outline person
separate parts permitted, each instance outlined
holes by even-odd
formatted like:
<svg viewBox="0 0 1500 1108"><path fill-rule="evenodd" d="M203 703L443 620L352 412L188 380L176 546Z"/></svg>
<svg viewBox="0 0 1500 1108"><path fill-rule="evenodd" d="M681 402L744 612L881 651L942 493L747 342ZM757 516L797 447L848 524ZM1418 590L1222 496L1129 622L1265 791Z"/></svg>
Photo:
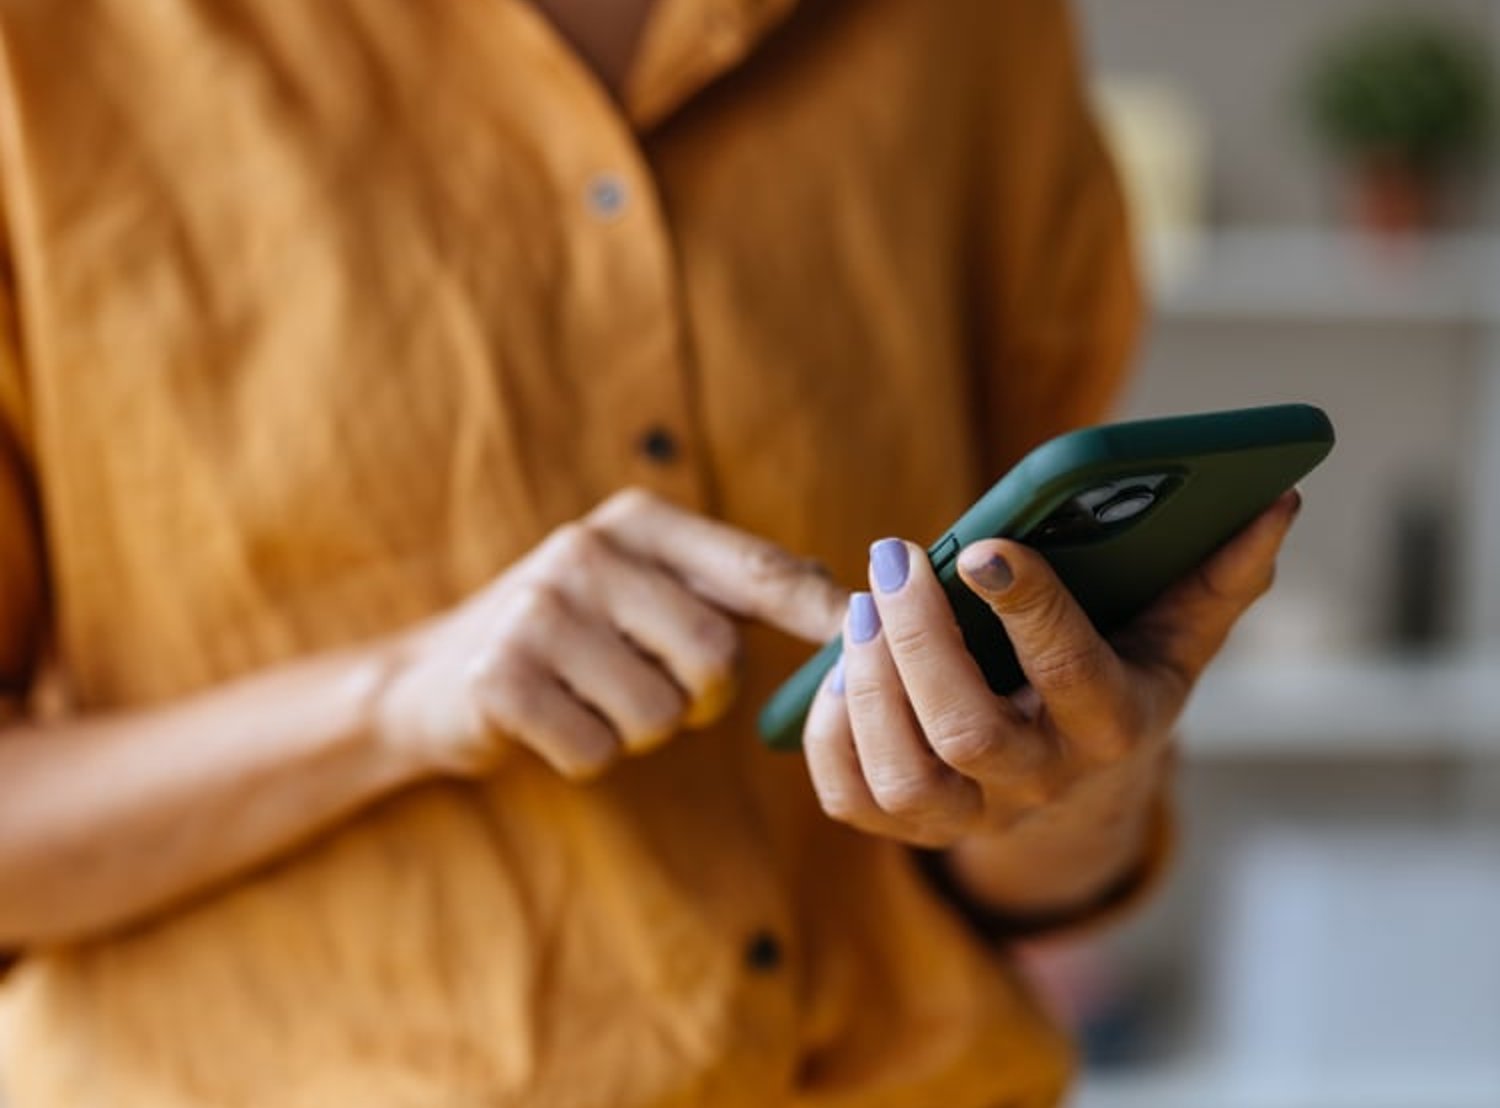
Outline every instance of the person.
<svg viewBox="0 0 1500 1108"><path fill-rule="evenodd" d="M0 944L17 958L3 989L4 1082L10 1108L119 1106L1038 1106L1056 1103L1069 1078L1069 1049L1020 980L1012 940L1096 921L1139 893L1162 862L1173 723L1195 678L1269 577L1296 505L1289 496L1111 643L1102 640L1033 552L996 541L963 552L964 579L996 609L1017 644L1031 684L1013 699L989 694L960 643L919 548L1030 445L1109 411L1140 315L1119 194L1088 111L1070 17L1058 0L514 0L285 4L262 0L3 0L0 159L6 265L0 369L0 678L9 708L0 746ZM766 752L752 737L755 709L816 642L845 627L848 665L819 693L800 757Z"/></svg>

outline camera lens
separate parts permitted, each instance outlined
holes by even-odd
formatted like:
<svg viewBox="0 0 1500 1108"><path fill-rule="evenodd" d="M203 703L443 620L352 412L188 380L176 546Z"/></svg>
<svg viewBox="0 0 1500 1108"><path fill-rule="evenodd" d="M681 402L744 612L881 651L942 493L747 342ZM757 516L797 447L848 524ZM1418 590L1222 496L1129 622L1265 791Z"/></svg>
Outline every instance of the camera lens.
<svg viewBox="0 0 1500 1108"><path fill-rule="evenodd" d="M1098 524L1092 511L1075 499L1068 501L1057 509L1042 523L1029 533L1028 541L1053 545L1065 545L1086 541L1098 532Z"/></svg>
<svg viewBox="0 0 1500 1108"><path fill-rule="evenodd" d="M1149 509L1155 502L1155 494L1151 489L1137 486L1125 490L1112 497L1095 509L1095 515L1100 523L1108 525L1121 523L1137 517Z"/></svg>

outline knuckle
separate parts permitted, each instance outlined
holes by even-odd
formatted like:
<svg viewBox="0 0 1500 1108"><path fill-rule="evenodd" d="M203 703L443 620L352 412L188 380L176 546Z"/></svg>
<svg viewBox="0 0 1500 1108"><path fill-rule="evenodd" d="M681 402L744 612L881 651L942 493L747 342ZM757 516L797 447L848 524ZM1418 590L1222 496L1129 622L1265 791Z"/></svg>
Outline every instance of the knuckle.
<svg viewBox="0 0 1500 1108"><path fill-rule="evenodd" d="M604 554L604 539L593 529L581 523L569 523L556 530L547 545L547 568L568 572L594 567Z"/></svg>
<svg viewBox="0 0 1500 1108"><path fill-rule="evenodd" d="M506 642L492 641L484 645L463 663L461 670L461 681L465 690L473 692L498 685L505 670L512 665L512 652Z"/></svg>
<svg viewBox="0 0 1500 1108"><path fill-rule="evenodd" d="M1093 687L1107 678L1107 659L1100 650L1056 649L1041 652L1034 657L1028 667L1034 684L1050 689L1063 691Z"/></svg>
<svg viewBox="0 0 1500 1108"><path fill-rule="evenodd" d="M1049 584L1036 589L1037 597L1033 611L1035 618L1040 626L1049 629L1066 627L1075 602L1072 596L1059 584Z"/></svg>
<svg viewBox="0 0 1500 1108"><path fill-rule="evenodd" d="M880 808L888 814L908 819L929 813L934 806L934 780L931 774L910 768L888 769L870 771L867 778L871 792Z"/></svg>
<svg viewBox="0 0 1500 1108"><path fill-rule="evenodd" d="M726 676L733 670L738 658L740 647L740 638L738 630L730 620L712 611L705 611L695 619L689 633L692 642L705 670L713 676Z"/></svg>
<svg viewBox="0 0 1500 1108"><path fill-rule="evenodd" d="M527 581L515 594L507 630L512 635L536 634L545 635L556 631L565 619L567 610L563 597L557 587L545 580Z"/></svg>
<svg viewBox="0 0 1500 1108"><path fill-rule="evenodd" d="M885 715L886 700L883 688L878 681L848 675L846 679L845 698L852 716L859 718L879 719Z"/></svg>
<svg viewBox="0 0 1500 1108"><path fill-rule="evenodd" d="M477 695L486 690L499 687L506 669L513 665L512 654L506 643L497 641L486 645L463 665L460 678L462 687L470 695Z"/></svg>
<svg viewBox="0 0 1500 1108"><path fill-rule="evenodd" d="M686 700L682 692L663 679L640 688L636 691L635 722L636 728L646 737L651 738L675 730L682 717L686 707Z"/></svg>
<svg viewBox="0 0 1500 1108"><path fill-rule="evenodd" d="M569 781L582 783L596 778L617 760L618 754L611 744L599 739L572 736L565 742L556 744L546 755L556 768L559 774Z"/></svg>
<svg viewBox="0 0 1500 1108"><path fill-rule="evenodd" d="M613 494L595 509L591 517L603 522L616 522L640 517L659 505L661 501L655 494L639 486L629 486Z"/></svg>
<svg viewBox="0 0 1500 1108"><path fill-rule="evenodd" d="M942 825L930 827L921 827L911 830L903 836L904 841L911 847L924 850L945 850L950 848L961 839L966 829L962 827Z"/></svg>
<svg viewBox="0 0 1500 1108"><path fill-rule="evenodd" d="M838 822L853 826L859 826L870 822L871 811L866 803L856 790L844 786L834 785L824 785L818 789L819 805L828 817Z"/></svg>
<svg viewBox="0 0 1500 1108"><path fill-rule="evenodd" d="M524 732L537 714L540 698L539 678L528 674L509 652L493 650L480 663L470 668L466 678L466 688L471 701L483 706L484 714L494 723L509 731Z"/></svg>
<svg viewBox="0 0 1500 1108"><path fill-rule="evenodd" d="M1008 828L1015 828L1033 819L1056 804L1060 798L1062 789L1049 777L1040 775L1032 775L1013 782L1006 792L1003 814L1004 822Z"/></svg>
<svg viewBox="0 0 1500 1108"><path fill-rule="evenodd" d="M937 637L933 628L923 623L902 621L884 626L883 630L890 648L895 653L905 655L915 655L924 653L934 648Z"/></svg>
<svg viewBox="0 0 1500 1108"><path fill-rule="evenodd" d="M943 762L960 771L971 770L983 766L991 759L994 749L995 737L990 728L981 726L970 720L960 720L935 729L931 741L934 751Z"/></svg>
<svg viewBox="0 0 1500 1108"><path fill-rule="evenodd" d="M1220 578L1220 574L1217 570L1217 562L1211 560L1199 566L1191 577L1200 593L1214 606L1229 606L1235 604L1237 600L1233 590Z"/></svg>
<svg viewBox="0 0 1500 1108"><path fill-rule="evenodd" d="M1274 589L1277 578L1277 567L1273 562L1265 571L1258 580L1252 592L1252 602L1261 599Z"/></svg>

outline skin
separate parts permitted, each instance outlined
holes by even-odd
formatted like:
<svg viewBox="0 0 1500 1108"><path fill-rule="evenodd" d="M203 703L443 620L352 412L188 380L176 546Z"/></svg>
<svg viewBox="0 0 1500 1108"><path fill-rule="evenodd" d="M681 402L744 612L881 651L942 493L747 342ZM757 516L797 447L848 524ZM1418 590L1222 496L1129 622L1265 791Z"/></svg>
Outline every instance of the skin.
<svg viewBox="0 0 1500 1108"><path fill-rule="evenodd" d="M1290 493L1111 642L1102 639L1038 553L1014 542L989 541L966 548L958 563L963 580L1001 618L1030 683L1014 697L993 695L967 650L922 548L904 543L910 575L893 591L872 567L871 592L855 596L845 628L844 669L830 676L811 712L804 739L813 784L828 814L865 832L925 847L947 848L950 871L975 899L1001 913L1042 917L1085 906L1126 876L1140 853L1172 749L1172 731L1193 686L1244 611L1271 586L1277 553L1301 505L1298 494Z"/></svg>
<svg viewBox="0 0 1500 1108"><path fill-rule="evenodd" d="M495 774L523 746L568 778L583 781L719 715L732 700L740 620L755 619L815 642L831 636L848 596L814 567L765 541L636 492L625 492L555 534L460 606L404 633L360 648L277 667L171 705L50 725L23 723L0 730L0 948L33 947L104 934L170 908L297 848L386 793L423 781Z"/></svg>
<svg viewBox="0 0 1500 1108"><path fill-rule="evenodd" d="M392 790L429 779L484 777L525 747L565 777L583 782L719 716L732 700L739 620L757 619L814 642L831 636L848 608L848 595L814 566L767 542L632 490L554 535L460 606L386 641L273 669L165 707L50 725L20 724L0 731L0 946L31 947L104 934L166 910L296 848ZM870 833L918 845L948 847L955 878L972 896L1000 910L1024 914L1081 904L1135 864L1148 807L1159 788L1172 725L1191 685L1239 614L1267 585L1295 503L1289 498L1149 611L1113 648L1101 642L1038 557L1011 543L978 544L963 554L965 567L1000 553L1015 569L1013 585L998 592L974 582L1004 619L1034 686L1014 698L997 698L981 686L927 565L914 548L908 584L877 599L886 630L849 650L845 692L820 696L805 736L810 773L828 815Z"/></svg>
<svg viewBox="0 0 1500 1108"><path fill-rule="evenodd" d="M534 6L540 10L589 66L615 99L622 100L631 69L647 19L655 0L533 0Z"/></svg>
<svg viewBox="0 0 1500 1108"><path fill-rule="evenodd" d="M458 608L390 639L268 670L167 706L47 725L22 722L0 729L0 948L34 947L106 934L180 904L297 848L385 794L424 780L484 777L524 747L570 779L586 780L718 716L731 700L739 619L757 619L814 642L836 633L849 597L811 565L755 537L629 491L556 534ZM1297 501L1289 496L1110 645L1102 642L1039 559L1011 543L979 543L964 553L965 578L1003 619L1032 685L1013 698L997 698L981 685L919 550L908 544L909 582L873 598L885 630L848 650L844 692L825 691L814 707L805 741L812 782L828 815L869 833L916 845L944 847L955 881L973 897L997 910L1026 916L1083 906L1132 869L1169 754L1171 728L1192 685L1242 611L1266 588ZM651 0L536 0L539 7L617 97L624 86ZM0 692L24 670L21 659L0 658ZM1001 589L985 571L999 555L1014 580Z"/></svg>

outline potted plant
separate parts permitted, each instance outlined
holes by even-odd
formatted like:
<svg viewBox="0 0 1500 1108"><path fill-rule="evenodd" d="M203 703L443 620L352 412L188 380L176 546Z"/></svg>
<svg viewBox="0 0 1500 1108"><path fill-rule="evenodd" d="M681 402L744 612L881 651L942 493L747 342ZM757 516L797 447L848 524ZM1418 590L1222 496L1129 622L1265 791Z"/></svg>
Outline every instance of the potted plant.
<svg viewBox="0 0 1500 1108"><path fill-rule="evenodd" d="M1314 66L1308 88L1309 112L1318 135L1353 169L1354 207L1360 223L1380 233L1408 234L1429 229L1438 221L1441 189L1456 169L1473 162L1486 143L1491 120L1491 90L1489 60L1470 34L1429 18L1412 15L1387 17L1359 28L1327 46Z"/></svg>

